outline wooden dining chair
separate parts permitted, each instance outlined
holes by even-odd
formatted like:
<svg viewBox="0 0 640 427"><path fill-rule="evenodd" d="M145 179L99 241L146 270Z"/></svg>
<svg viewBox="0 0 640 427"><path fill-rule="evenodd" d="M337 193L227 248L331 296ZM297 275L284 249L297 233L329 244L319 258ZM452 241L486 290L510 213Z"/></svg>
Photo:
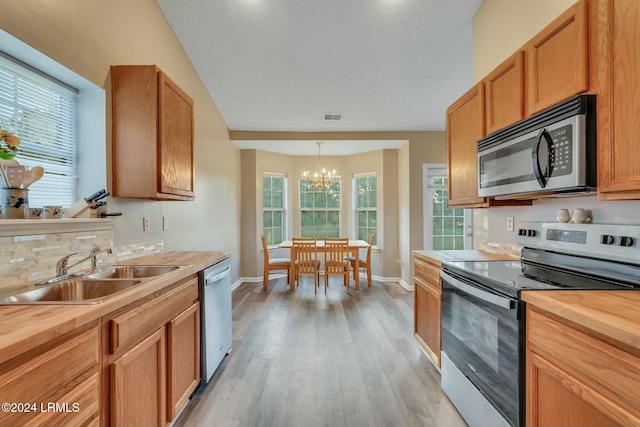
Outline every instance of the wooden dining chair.
<svg viewBox="0 0 640 427"><path fill-rule="evenodd" d="M371 287L372 278L371 273L371 254L374 238L374 234L371 234L369 240L369 245L367 249L366 257L364 259L360 258L359 264L359 268L366 268L367 279L368 283L368 287ZM353 256L348 256L347 258L350 263L353 270L354 281L357 273L358 275L360 271L356 271L355 264L356 258Z"/></svg>
<svg viewBox="0 0 640 427"><path fill-rule="evenodd" d="M264 255L264 264L263 283L263 287L264 291L268 291L268 285L269 275L271 271L276 270L286 270L287 274L287 283L289 283L289 275L291 263L289 258L282 257L278 258L270 258L267 246L265 237L261 235L262 246Z"/></svg>
<svg viewBox="0 0 640 427"><path fill-rule="evenodd" d="M325 284L324 288L326 293L330 275L342 275L343 277L344 284L347 288L347 293L350 294L349 285L349 261L345 258L348 254L348 238L325 238L325 258L324 262Z"/></svg>
<svg viewBox="0 0 640 427"><path fill-rule="evenodd" d="M315 238L298 238L294 237L292 240L292 249L291 256L294 258L293 269L294 267L293 276L299 285L299 276L312 274L314 277L314 293L317 293L317 287L319 287L319 283L320 261L317 256L317 242Z"/></svg>

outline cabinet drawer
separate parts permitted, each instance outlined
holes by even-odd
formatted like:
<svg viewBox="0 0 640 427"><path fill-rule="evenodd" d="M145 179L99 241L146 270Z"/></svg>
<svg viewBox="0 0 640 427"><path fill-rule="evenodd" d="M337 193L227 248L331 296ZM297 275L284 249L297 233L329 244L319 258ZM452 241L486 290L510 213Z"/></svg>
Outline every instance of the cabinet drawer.
<svg viewBox="0 0 640 427"><path fill-rule="evenodd" d="M198 286L197 277L186 283L160 296L125 313L118 316L110 321L110 351L112 355L120 348L136 338L140 338L146 333L148 333L161 327L177 314L198 299Z"/></svg>
<svg viewBox="0 0 640 427"><path fill-rule="evenodd" d="M415 277L421 279L425 283L441 293L440 269L432 266L420 260L416 259L414 263Z"/></svg>
<svg viewBox="0 0 640 427"><path fill-rule="evenodd" d="M569 325L529 309L527 313L527 341L528 349L548 359L563 370L599 392L606 398L618 404L636 417L640 417L640 396L638 392L640 388L640 358L599 339L573 328Z"/></svg>
<svg viewBox="0 0 640 427"><path fill-rule="evenodd" d="M82 378L82 374L93 371L97 373L99 358L99 336L97 326L80 333L32 358L1 374L0 379L3 401L19 403L35 403L39 409L36 413L40 414L40 404L50 402L63 402L67 393L71 393ZM9 412L0 414L0 425L24 425L34 418L34 413ZM96 383L95 390L96 395L95 403L97 408L97 395L98 389Z"/></svg>

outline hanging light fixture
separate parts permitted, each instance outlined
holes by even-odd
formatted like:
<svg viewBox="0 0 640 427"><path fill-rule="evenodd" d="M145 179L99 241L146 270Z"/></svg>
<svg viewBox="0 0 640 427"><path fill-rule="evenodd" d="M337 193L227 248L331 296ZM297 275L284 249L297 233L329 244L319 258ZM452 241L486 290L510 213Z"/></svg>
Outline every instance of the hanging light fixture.
<svg viewBox="0 0 640 427"><path fill-rule="evenodd" d="M308 171L304 171L303 174L305 181L306 185L310 188L315 186L317 190L322 190L323 188L327 190L329 189L336 177L336 170L328 171L324 168L320 168L320 148L323 143L322 141L315 142L318 146L318 167L317 171L313 175Z"/></svg>

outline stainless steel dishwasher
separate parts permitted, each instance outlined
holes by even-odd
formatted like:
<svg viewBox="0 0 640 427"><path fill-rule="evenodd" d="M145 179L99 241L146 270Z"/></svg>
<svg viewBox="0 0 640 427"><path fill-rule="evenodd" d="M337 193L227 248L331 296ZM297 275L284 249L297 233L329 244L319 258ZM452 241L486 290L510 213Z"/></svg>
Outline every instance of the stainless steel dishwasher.
<svg viewBox="0 0 640 427"><path fill-rule="evenodd" d="M232 309L231 286L231 259L226 259L207 268L199 273L200 298L201 306L201 376L203 385L208 383L215 371L231 348L232 340Z"/></svg>

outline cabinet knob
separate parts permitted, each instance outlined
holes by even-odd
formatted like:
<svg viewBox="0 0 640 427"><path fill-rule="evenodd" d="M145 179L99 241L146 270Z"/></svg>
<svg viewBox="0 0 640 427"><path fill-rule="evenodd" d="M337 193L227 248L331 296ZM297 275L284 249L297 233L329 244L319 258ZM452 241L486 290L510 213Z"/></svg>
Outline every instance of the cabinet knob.
<svg viewBox="0 0 640 427"><path fill-rule="evenodd" d="M604 235L601 235L600 243L606 245L610 245L614 244L615 240L614 236L610 235L602 234Z"/></svg>
<svg viewBox="0 0 640 427"><path fill-rule="evenodd" d="M634 242L632 237L626 236L621 236L620 239L619 245L622 246L628 247L632 246Z"/></svg>

